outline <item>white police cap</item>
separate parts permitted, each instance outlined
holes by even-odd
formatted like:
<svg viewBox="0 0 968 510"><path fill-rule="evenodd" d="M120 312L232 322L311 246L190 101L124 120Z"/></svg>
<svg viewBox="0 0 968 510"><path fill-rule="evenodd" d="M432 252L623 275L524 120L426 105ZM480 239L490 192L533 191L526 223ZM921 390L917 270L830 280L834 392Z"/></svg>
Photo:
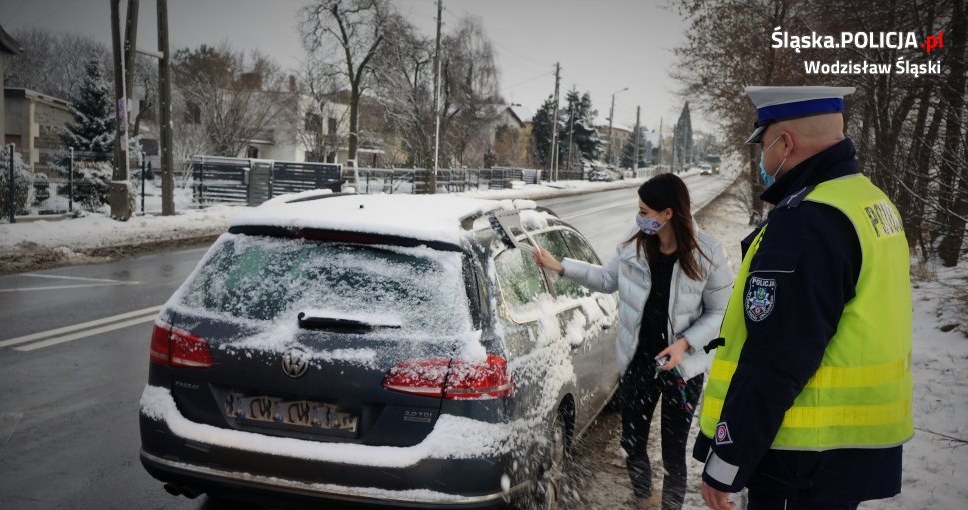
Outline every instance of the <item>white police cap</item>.
<svg viewBox="0 0 968 510"><path fill-rule="evenodd" d="M755 130L746 141L747 144L760 143L763 133L770 124L780 121L801 117L844 111L843 97L852 93L857 89L852 87L811 86L748 86L745 91L757 109L757 120L754 125Z"/></svg>

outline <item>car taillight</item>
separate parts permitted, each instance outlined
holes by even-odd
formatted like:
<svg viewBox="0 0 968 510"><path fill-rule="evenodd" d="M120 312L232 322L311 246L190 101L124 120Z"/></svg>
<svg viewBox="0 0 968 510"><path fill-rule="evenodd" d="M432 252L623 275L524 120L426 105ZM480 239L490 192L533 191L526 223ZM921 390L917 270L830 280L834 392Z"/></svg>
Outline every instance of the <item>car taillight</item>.
<svg viewBox="0 0 968 510"><path fill-rule="evenodd" d="M452 399L477 399L500 398L508 396L513 392L513 386L508 375L505 358L492 353L482 362L470 362L458 359L438 358L423 360L402 362L393 367L382 382L385 389L418 395Z"/></svg>
<svg viewBox="0 0 968 510"><path fill-rule="evenodd" d="M214 365L209 345L206 341L186 331L171 326L157 319L154 324L151 341L150 356L151 362L175 367L208 368Z"/></svg>

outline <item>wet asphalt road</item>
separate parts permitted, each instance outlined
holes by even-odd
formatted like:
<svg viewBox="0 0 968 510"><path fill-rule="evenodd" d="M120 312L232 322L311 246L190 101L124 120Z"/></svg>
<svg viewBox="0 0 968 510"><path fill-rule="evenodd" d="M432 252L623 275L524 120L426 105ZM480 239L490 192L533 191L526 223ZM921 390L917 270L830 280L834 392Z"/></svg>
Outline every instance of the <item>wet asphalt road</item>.
<svg viewBox="0 0 968 510"><path fill-rule="evenodd" d="M138 401L146 380L151 323L158 309L195 267L205 248L160 253L103 264L69 267L0 277L0 508L8 510L31 509L211 509L216 506L202 497L195 500L171 496L145 472L139 462ZM539 201L586 235L604 261L610 256L616 245L628 232L638 205L633 188L586 195ZM694 191L714 184L711 178L695 176L686 180Z"/></svg>

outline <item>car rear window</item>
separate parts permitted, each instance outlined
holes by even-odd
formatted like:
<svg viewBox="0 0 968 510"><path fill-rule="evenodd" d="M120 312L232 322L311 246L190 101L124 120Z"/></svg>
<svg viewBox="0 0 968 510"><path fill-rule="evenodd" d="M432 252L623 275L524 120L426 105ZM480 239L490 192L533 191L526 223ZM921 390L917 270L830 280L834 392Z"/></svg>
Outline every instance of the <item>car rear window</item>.
<svg viewBox="0 0 968 510"><path fill-rule="evenodd" d="M453 334L464 333L472 329L468 300L462 276L461 253L421 247L378 246L236 234L226 234L215 246L180 296L180 305L228 318L235 317L258 321L295 320L299 312L364 319L376 324L394 323L401 326L394 333Z"/></svg>

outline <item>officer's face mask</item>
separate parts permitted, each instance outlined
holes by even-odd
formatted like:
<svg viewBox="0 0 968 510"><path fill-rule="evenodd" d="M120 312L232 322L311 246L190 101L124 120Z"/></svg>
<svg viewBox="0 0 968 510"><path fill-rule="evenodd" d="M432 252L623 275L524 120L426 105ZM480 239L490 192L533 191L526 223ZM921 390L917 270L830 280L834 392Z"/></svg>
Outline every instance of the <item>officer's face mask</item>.
<svg viewBox="0 0 968 510"><path fill-rule="evenodd" d="M666 223L661 222L656 218L650 218L644 217L640 214L636 214L636 223L638 227L644 234L651 235L656 235L665 224Z"/></svg>
<svg viewBox="0 0 968 510"><path fill-rule="evenodd" d="M761 157L759 163L759 172L762 179L767 188L771 186L775 183L775 177L781 170L787 158L784 158L778 168L772 175L768 173L765 167L765 153L783 136L778 136L770 145L761 151Z"/></svg>

